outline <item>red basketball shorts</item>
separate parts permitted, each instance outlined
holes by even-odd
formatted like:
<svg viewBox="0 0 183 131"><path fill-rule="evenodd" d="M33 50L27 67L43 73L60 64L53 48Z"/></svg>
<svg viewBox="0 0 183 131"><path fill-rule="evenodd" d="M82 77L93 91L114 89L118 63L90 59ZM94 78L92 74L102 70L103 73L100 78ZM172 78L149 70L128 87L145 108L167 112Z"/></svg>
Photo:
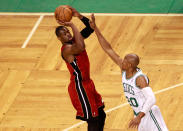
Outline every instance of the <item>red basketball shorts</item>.
<svg viewBox="0 0 183 131"><path fill-rule="evenodd" d="M102 98L100 94L96 91L94 84L92 80L88 80L86 81L71 81L69 85L68 90L71 100L72 103L77 112L76 117L76 119L79 119L87 121L87 120L91 120L97 118L98 114L98 109L100 108L104 108L104 103L102 102Z"/></svg>

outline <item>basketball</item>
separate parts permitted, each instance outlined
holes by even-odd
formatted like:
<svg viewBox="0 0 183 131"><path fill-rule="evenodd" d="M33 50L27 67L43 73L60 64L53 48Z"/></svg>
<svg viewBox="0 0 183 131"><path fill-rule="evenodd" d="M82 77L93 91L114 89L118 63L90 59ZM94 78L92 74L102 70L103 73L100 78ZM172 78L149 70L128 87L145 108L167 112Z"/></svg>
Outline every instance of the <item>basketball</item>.
<svg viewBox="0 0 183 131"><path fill-rule="evenodd" d="M64 22L69 22L72 18L72 13L71 9L69 9L66 5L62 5L58 7L55 9L55 18L56 20L60 20Z"/></svg>

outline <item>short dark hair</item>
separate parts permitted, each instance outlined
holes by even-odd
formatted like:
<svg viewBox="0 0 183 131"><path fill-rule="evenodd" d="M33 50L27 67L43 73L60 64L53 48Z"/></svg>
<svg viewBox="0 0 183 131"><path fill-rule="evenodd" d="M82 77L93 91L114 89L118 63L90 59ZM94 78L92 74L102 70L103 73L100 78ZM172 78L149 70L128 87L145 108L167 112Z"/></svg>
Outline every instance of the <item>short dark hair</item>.
<svg viewBox="0 0 183 131"><path fill-rule="evenodd" d="M60 31L65 27L63 26L58 26L57 28L56 26L55 33L58 38L60 35Z"/></svg>

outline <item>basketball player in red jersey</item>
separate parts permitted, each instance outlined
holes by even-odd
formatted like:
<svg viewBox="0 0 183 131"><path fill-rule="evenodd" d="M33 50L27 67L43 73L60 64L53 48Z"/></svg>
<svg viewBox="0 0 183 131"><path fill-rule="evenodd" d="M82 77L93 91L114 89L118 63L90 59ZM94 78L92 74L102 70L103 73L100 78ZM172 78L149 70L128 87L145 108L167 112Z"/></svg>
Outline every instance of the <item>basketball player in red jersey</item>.
<svg viewBox="0 0 183 131"><path fill-rule="evenodd" d="M102 101L101 95L96 91L94 84L90 77L90 65L86 50L85 51L85 46L84 39L88 37L92 34L94 30L90 27L89 20L89 19L83 16L77 11L73 8L69 7L72 11L73 12L73 16L77 17L84 23L86 27L80 32L78 30L75 25L71 22L67 22L63 23L62 21L56 21L60 24L64 26L59 26L57 27L55 32L57 37L61 42L62 43L61 54L62 57L66 63L66 64L71 76L70 79L70 83L68 89L69 94L73 105L77 112L76 117L76 119L80 119L88 122L88 131L103 131L105 120L106 115L103 109L104 108L104 104ZM66 26L71 27L71 28L73 32L73 38L72 36Z"/></svg>

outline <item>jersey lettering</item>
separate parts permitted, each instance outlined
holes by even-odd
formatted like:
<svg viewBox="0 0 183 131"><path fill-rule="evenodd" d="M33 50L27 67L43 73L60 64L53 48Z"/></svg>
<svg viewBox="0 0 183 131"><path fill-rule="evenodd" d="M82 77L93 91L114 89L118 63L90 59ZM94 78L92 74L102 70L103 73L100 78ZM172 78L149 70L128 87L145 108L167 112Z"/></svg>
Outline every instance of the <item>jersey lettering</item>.
<svg viewBox="0 0 183 131"><path fill-rule="evenodd" d="M124 92L128 92L130 94L135 95L133 88L134 87L128 84L124 83L123 84L124 88Z"/></svg>

